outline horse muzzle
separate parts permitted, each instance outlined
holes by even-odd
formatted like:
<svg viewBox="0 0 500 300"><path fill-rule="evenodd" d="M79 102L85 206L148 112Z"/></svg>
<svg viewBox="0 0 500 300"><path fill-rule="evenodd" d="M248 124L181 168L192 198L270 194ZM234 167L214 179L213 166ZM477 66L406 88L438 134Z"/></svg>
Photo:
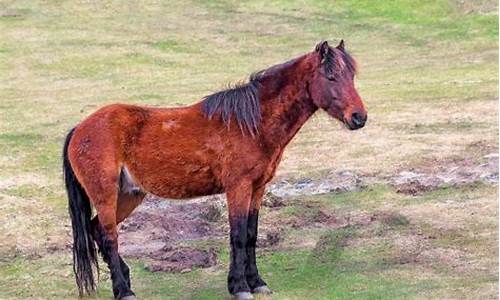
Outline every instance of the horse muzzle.
<svg viewBox="0 0 500 300"><path fill-rule="evenodd" d="M361 128L365 126L367 119L367 115L366 113L354 112L350 117L349 119L344 118L344 122L349 129L352 130L356 130Z"/></svg>

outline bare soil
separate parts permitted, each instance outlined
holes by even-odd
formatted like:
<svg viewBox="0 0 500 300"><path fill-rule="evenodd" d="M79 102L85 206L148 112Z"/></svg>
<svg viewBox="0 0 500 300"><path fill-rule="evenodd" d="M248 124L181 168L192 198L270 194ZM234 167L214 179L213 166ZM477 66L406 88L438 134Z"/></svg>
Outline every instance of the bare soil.
<svg viewBox="0 0 500 300"><path fill-rule="evenodd" d="M216 265L218 261L217 258L218 252L214 249L204 250L196 249L189 247L183 247L175 248L167 247L156 253L152 253L149 257L153 261L148 262L146 266L147 269L152 272L180 272L182 273L191 271L194 268L207 268Z"/></svg>
<svg viewBox="0 0 500 300"><path fill-rule="evenodd" d="M149 195L141 206L126 220L120 225L120 252L126 257L148 259L146 267L152 271L180 272L190 270L196 267L209 267L217 264L217 253L215 249L202 250L180 245L180 242L221 238L225 236L225 222L220 222L222 215L222 202L220 196L208 197L192 201L178 202L163 200Z"/></svg>
<svg viewBox="0 0 500 300"><path fill-rule="evenodd" d="M469 184L476 182L498 183L498 153L492 153L483 156L479 163L473 159L452 159L441 161L430 160L425 162L417 167L409 170L404 170L390 179L390 184L394 186L398 192L415 195L425 192L448 186L457 186Z"/></svg>

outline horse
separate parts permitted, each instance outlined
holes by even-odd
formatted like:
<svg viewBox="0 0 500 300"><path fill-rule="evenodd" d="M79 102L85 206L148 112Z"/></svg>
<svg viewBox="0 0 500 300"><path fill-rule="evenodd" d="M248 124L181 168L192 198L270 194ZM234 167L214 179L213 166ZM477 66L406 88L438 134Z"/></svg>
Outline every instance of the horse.
<svg viewBox="0 0 500 300"><path fill-rule="evenodd" d="M239 84L205 97L199 102L189 106L172 108L155 108L121 104L114 104L101 108L70 130L65 141L63 151L63 174L68 197L73 239L73 267L80 296L94 292L99 269L97 249L110 270L114 297L120 300L135 300L136 296L131 288L130 269L119 254L117 225L130 215L148 193L171 199L184 199L215 194L226 193L230 234L230 264L227 283L229 293L239 300L253 299L252 293L272 293L271 289L259 274L256 262L256 247L259 211L267 183L271 181L275 174L285 148L307 120L320 108L352 130L362 128L367 120L367 112L354 84L357 63L346 50L343 40L334 48L325 41L318 43L314 50L289 61L252 74L247 83ZM92 206L96 213L93 217Z"/></svg>

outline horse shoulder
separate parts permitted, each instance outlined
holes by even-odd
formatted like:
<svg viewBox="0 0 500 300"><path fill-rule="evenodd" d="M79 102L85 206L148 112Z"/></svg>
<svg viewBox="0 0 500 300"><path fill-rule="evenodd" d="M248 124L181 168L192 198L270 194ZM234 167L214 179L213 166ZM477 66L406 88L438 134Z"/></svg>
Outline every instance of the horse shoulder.
<svg viewBox="0 0 500 300"><path fill-rule="evenodd" d="M267 184L274 176L282 156L283 150L274 148L272 149L265 147L265 144L259 142L259 138L255 139L247 139L245 143L234 149L238 149L237 153L226 153L228 159L224 169L223 176L225 185L233 185L242 180L250 180L257 186L261 186Z"/></svg>

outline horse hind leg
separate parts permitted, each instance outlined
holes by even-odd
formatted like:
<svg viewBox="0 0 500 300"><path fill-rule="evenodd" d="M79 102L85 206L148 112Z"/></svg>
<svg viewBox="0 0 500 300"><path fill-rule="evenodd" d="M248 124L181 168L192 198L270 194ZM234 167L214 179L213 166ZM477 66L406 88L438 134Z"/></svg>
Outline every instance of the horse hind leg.
<svg viewBox="0 0 500 300"><path fill-rule="evenodd" d="M123 265L123 261L118 253L118 243L116 203L117 199L116 193L113 201L116 205L103 205L103 203L96 204L97 215L95 220L94 218L94 237L98 245L104 261L106 262L110 270L111 274L113 293L116 299L135 299L134 294L130 288L130 279L124 274Z"/></svg>
<svg viewBox="0 0 500 300"><path fill-rule="evenodd" d="M109 255L105 253L106 249L106 238L105 240L106 235L103 228L99 222L99 217L95 216L92 221L92 232L94 240L98 246L100 252L103 257L104 261L109 264ZM128 288L131 289L130 269L121 256L118 253L119 264L120 262L120 268ZM119 293L119 290L114 288L113 291L116 297Z"/></svg>
<svg viewBox="0 0 500 300"><path fill-rule="evenodd" d="M123 262L118 253L117 213L119 192L117 189L119 182L119 174L115 173L116 168L110 167L115 163L111 163L113 160L108 159L107 169L101 159L99 177L91 174L85 174L86 169L82 172L84 176L78 176L81 178L80 182L84 187L96 210L97 215L92 222L92 230L94 239L97 243L103 259L109 267L112 281L113 293L116 299L135 299L135 295L130 288L129 282L126 278L122 268ZM93 169L94 174L97 169Z"/></svg>
<svg viewBox="0 0 500 300"><path fill-rule="evenodd" d="M118 199L116 217L116 223L119 224L124 220L132 213L135 208L141 204L146 194L145 192L135 185L131 186L125 186L123 180L122 180L120 184L120 190L118 195ZM129 288L131 287L130 278L130 270L128 266L123 259L119 256L121 264L122 271L128 284Z"/></svg>
<svg viewBox="0 0 500 300"><path fill-rule="evenodd" d="M118 193L116 212L116 224L120 223L129 216L136 207L141 204L146 194L137 186L133 182L126 169L123 169L120 178L120 187ZM103 253L105 242L105 234L103 226L99 223L99 215L92 220L93 235L94 239L103 255L103 258L106 260L104 252ZM130 270L128 266L120 255L118 256L122 273L129 289L131 288L130 274ZM114 291L116 297L117 291Z"/></svg>

